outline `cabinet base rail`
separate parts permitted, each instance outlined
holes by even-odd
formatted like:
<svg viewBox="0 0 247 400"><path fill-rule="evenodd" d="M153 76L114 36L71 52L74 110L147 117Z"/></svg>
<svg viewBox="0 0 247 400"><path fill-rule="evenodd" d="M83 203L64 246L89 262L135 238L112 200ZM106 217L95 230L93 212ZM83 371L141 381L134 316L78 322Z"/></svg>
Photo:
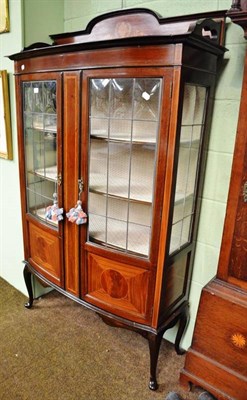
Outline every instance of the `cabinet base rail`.
<svg viewBox="0 0 247 400"><path fill-rule="evenodd" d="M186 301L176 310L173 312L163 324L156 329L152 327L131 321L118 316L114 315L70 294L63 289L51 282L34 269L27 261L24 261L25 266L23 272L24 278L28 293L29 298L25 305L26 308L31 309L34 301L32 281L32 275L37 277L46 284L72 300L97 313L106 324L112 326L131 330L141 335L148 340L150 357L150 371L149 388L152 390L158 390L157 376L156 378L158 358L163 336L166 331L179 323L174 345L176 353L180 355L184 354L184 350L180 348L180 342L188 322L189 314L188 310L189 310L188 302Z"/></svg>

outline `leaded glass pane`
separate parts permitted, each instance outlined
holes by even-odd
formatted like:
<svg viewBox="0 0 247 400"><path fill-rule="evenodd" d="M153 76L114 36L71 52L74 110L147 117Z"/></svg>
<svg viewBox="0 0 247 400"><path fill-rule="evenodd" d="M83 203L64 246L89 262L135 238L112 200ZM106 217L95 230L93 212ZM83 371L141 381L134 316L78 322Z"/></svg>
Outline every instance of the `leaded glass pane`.
<svg viewBox="0 0 247 400"><path fill-rule="evenodd" d="M128 218L128 203L124 198L124 200L116 198L108 197L107 202L107 216L110 218L118 220L125 221L126 222Z"/></svg>
<svg viewBox="0 0 247 400"><path fill-rule="evenodd" d="M89 209L90 213L97 215L106 216L106 197L100 194L99 194L92 192L90 193L89 194Z"/></svg>
<svg viewBox="0 0 247 400"><path fill-rule="evenodd" d="M187 84L184 87L183 111L182 116L182 126L189 125L193 125L196 102L196 86Z"/></svg>
<svg viewBox="0 0 247 400"><path fill-rule="evenodd" d="M135 223L140 225L151 226L152 208L150 204L146 203L130 202L129 207L129 222Z"/></svg>
<svg viewBox="0 0 247 400"><path fill-rule="evenodd" d="M56 82L54 81L46 81L44 82L43 91L44 111L46 113L53 114L53 117L57 118L56 117Z"/></svg>
<svg viewBox="0 0 247 400"><path fill-rule="evenodd" d="M111 119L110 121L110 125L109 138L112 139L130 141L131 139L131 130L132 122L129 118L129 120L125 119Z"/></svg>
<svg viewBox="0 0 247 400"><path fill-rule="evenodd" d="M94 239L97 243L97 241L102 242L106 242L106 218L102 216L93 214L90 214L89 224L89 228L90 234Z"/></svg>
<svg viewBox="0 0 247 400"><path fill-rule="evenodd" d="M178 160L176 182L171 235L170 246L170 254L178 250L191 240L191 227L193 222L195 202L195 195L197 187L197 180L202 133L204 128L204 120L207 90L205 87L186 84L184 88L184 95L182 115L182 123L180 135L180 140Z"/></svg>
<svg viewBox="0 0 247 400"><path fill-rule="evenodd" d="M97 118L93 118L93 116L90 120L90 127L91 135L97 137L108 138L108 132L109 128L108 119Z"/></svg>
<svg viewBox="0 0 247 400"><path fill-rule="evenodd" d="M91 116L100 117L108 117L109 115L109 94L110 80L106 79L93 79L91 80L90 91L91 105L90 110L90 114Z"/></svg>
<svg viewBox="0 0 247 400"><path fill-rule="evenodd" d="M148 254L149 251L150 237L151 232L150 227L145 226L131 223L129 223L128 226L128 239L127 250L138 253L144 254Z"/></svg>
<svg viewBox="0 0 247 400"><path fill-rule="evenodd" d="M134 119L153 120L157 121L159 117L160 90L160 83L161 85L160 79L142 78L144 79L136 79L135 85L134 100Z"/></svg>
<svg viewBox="0 0 247 400"><path fill-rule="evenodd" d="M132 140L138 142L145 142L156 143L157 127L157 122L150 121L136 120L134 121L133 122L133 136Z"/></svg>
<svg viewBox="0 0 247 400"><path fill-rule="evenodd" d="M33 81L33 82L23 82L24 116L23 114L24 128L25 156L26 178L27 202L27 208L28 212L48 223L57 225L55 222L45 219L46 207L53 205L54 195L57 191L57 122L56 99L56 81Z"/></svg>
<svg viewBox="0 0 247 400"><path fill-rule="evenodd" d="M107 243L113 246L115 246L121 248L126 248L127 228L127 222L122 221L117 219L118 220L116 220L109 217L107 219Z"/></svg>
<svg viewBox="0 0 247 400"><path fill-rule="evenodd" d="M156 163L156 143L159 124L160 93L162 80L158 78L144 78L140 79L130 78L90 79L89 124L90 128L89 167L89 240L99 242L106 246L114 247L126 252L132 252L149 257L151 226L153 207L154 180Z"/></svg>
<svg viewBox="0 0 247 400"><path fill-rule="evenodd" d="M130 187L130 197L137 200L152 202L153 194L153 185L155 162L155 149L153 146L145 145L132 145L131 164L131 171L129 187Z"/></svg>
<svg viewBox="0 0 247 400"><path fill-rule="evenodd" d="M172 226L171 236L170 247L170 253L172 253L179 249L180 248L181 240L182 225L182 221L181 221L174 223Z"/></svg>
<svg viewBox="0 0 247 400"><path fill-rule="evenodd" d="M205 97L206 92L205 87L196 86L196 98L195 107L193 124L196 125L201 125L201 124L203 120L205 110L205 106L206 96Z"/></svg>
<svg viewBox="0 0 247 400"><path fill-rule="evenodd" d="M126 198L128 197L129 186L130 160L131 153L130 152L130 144L125 144L110 142L108 144L109 153L108 154L108 193L115 196L120 196Z"/></svg>
<svg viewBox="0 0 247 400"><path fill-rule="evenodd" d="M132 108L133 86L133 79L122 78L124 79L111 79L111 92L110 113L110 117L116 119L131 119L132 115Z"/></svg>
<svg viewBox="0 0 247 400"><path fill-rule="evenodd" d="M192 215L190 215L190 216L183 219L183 224L181 238L180 246L187 243L189 241L190 237L191 223L192 219Z"/></svg>
<svg viewBox="0 0 247 400"><path fill-rule="evenodd" d="M105 193L107 189L107 177L108 155L108 147L107 142L98 140L99 139L93 140L92 138L90 146L90 165L89 169L90 179L90 186L91 190Z"/></svg>

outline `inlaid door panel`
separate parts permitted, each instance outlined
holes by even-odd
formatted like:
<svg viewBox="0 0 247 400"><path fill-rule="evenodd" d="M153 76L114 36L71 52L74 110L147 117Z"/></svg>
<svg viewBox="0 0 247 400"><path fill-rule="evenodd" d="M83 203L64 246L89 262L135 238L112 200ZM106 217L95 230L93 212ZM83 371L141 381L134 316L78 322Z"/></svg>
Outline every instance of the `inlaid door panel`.
<svg viewBox="0 0 247 400"><path fill-rule="evenodd" d="M30 222L29 227L30 257L29 262L47 278L56 284L60 286L62 285L61 256L61 239L57 237L54 233L47 232L43 229L34 224Z"/></svg>
<svg viewBox="0 0 247 400"><path fill-rule="evenodd" d="M140 268L113 261L94 254L88 254L87 285L87 290L86 299L95 305L103 308L109 311L125 317L143 322L147 321L149 316L148 303L148 298L151 274L150 271Z"/></svg>

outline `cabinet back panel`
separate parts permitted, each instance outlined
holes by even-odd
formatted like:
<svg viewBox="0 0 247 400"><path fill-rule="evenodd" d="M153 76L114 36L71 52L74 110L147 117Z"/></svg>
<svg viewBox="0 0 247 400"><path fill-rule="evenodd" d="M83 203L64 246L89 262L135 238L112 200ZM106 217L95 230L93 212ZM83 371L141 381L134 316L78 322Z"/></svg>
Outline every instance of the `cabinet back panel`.
<svg viewBox="0 0 247 400"><path fill-rule="evenodd" d="M165 297L165 307L166 309L171 306L174 302L178 301L184 294L184 288L185 282L187 275L188 255L186 254L185 256L181 257L171 265L168 268L166 274Z"/></svg>

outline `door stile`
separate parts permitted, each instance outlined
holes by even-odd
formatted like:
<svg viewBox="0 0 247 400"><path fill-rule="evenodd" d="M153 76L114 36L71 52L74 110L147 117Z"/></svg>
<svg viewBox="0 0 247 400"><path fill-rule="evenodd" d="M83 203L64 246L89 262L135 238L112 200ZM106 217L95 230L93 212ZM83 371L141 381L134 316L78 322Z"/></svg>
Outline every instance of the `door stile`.
<svg viewBox="0 0 247 400"><path fill-rule="evenodd" d="M25 164L24 140L23 127L23 100L22 96L18 96L16 104L17 114L16 112L17 120L18 142L19 173L20 185L21 202L22 218L22 226L24 241L24 256L25 260L28 260L29 254L29 245L28 232L28 228L26 220L26 191L22 189L26 187L25 178L25 171L23 167ZM21 86L22 82L20 77L16 77L15 85L16 89L16 93L21 93L22 91Z"/></svg>
<svg viewBox="0 0 247 400"><path fill-rule="evenodd" d="M88 107L89 109L88 94L89 87L88 83L88 79L84 79L84 74L82 71L81 82L81 91L82 95L81 100L81 126L80 149L80 177L83 182L83 190L81 195L82 207L86 214L88 213L88 165L89 143L88 134L89 130ZM86 253L85 244L87 240L88 223L81 225L80 231L80 262L81 266L80 270L81 290L81 297L84 298L86 293L87 280L86 257Z"/></svg>
<svg viewBox="0 0 247 400"><path fill-rule="evenodd" d="M157 327L159 318L160 308L160 301L162 289L163 277L167 237L168 233L168 225L170 201L172 190L173 168L174 157L176 142L177 121L179 94L179 88L181 76L181 70L179 66L173 70L173 84L170 102L170 117L168 122L169 126L167 158L166 163L170 167L166 169L165 180L165 184L163 194L163 210L161 218L161 229L159 243L159 247L157 265L156 285L154 295L154 309L152 321L152 326Z"/></svg>
<svg viewBox="0 0 247 400"><path fill-rule="evenodd" d="M76 203L78 200L79 158L79 144L80 122L79 114L80 96L80 71L76 72L64 72L64 101L63 140L64 151L63 166L63 187L67 189L64 192L64 210L67 214L71 208L75 207ZM72 294L78 297L80 292L79 283L79 228L76 224L71 222L65 217L64 226L64 253L65 275L65 289Z"/></svg>

